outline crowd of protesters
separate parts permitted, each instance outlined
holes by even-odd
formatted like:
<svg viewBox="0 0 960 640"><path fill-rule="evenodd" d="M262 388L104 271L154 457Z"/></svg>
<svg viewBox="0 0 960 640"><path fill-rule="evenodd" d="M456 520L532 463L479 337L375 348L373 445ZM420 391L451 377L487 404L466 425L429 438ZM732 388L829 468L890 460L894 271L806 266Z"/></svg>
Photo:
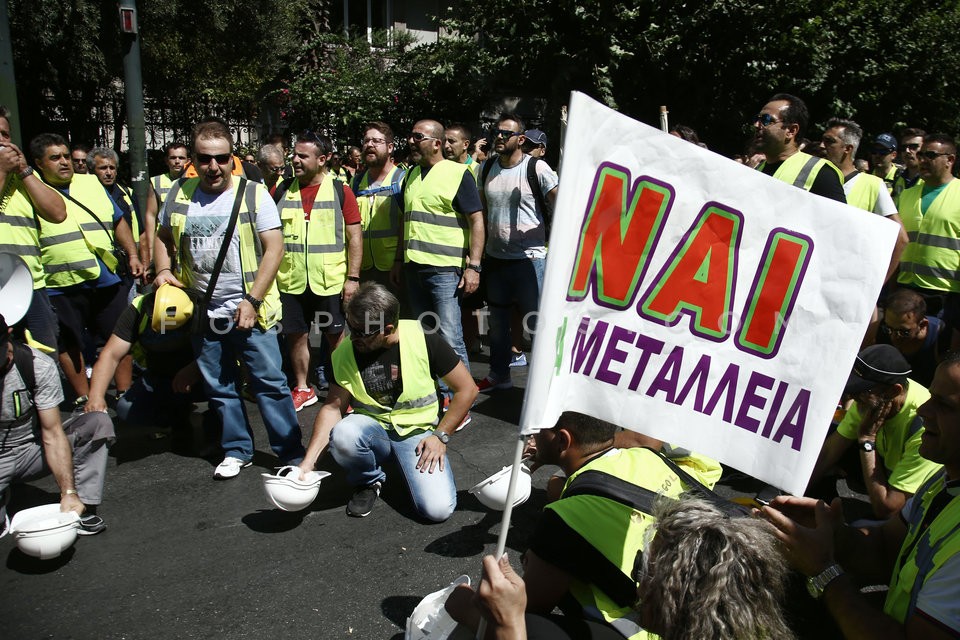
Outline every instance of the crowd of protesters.
<svg viewBox="0 0 960 640"><path fill-rule="evenodd" d="M218 452L214 480L230 480L253 462L254 445L246 401L257 404L278 464L295 466L300 481L329 453L355 489L345 508L353 518L372 514L393 458L421 521L442 523L456 510L456 486L446 446L467 425L476 396L511 388L511 368L526 365L547 262L550 223L560 178L544 159L548 137L513 113L503 113L479 139L467 125L422 119L400 137L386 121L367 122L358 144L339 151L323 132L269 136L263 146L241 158L227 123L211 116L196 124L190 140L165 145L163 173L151 177L145 208L118 178L118 154L44 132L22 150L10 141L9 113L0 110L0 252L19 255L35 282L28 312L10 328L0 315L0 351L4 354L0 404L0 506L6 503L12 484L52 472L61 490L61 508L82 514L81 532L91 536L107 528L99 514L109 448L116 438L115 421L192 430L195 403L204 402L202 450ZM950 135L908 128L875 136L862 154L863 129L851 119L831 118L818 142L806 138L810 114L797 96L776 93L758 112L748 153L734 159L786 183L886 218L900 229L875 314L804 499L782 496L743 518L683 494L709 491L721 472L716 461L570 411L528 444L533 462L561 468L518 577L508 562L488 559L479 590L459 589L446 606L467 627L486 617L489 637L792 637L784 612L787 563L806 576L811 596L822 600L845 637L935 638L960 636L960 359L950 353L960 342L960 198L954 178L956 143ZM479 381L470 374L470 357L480 342L477 317L487 319L490 372ZM855 515L834 500L840 476L869 499ZM322 399L309 442L304 442L297 414ZM881 613L858 591L863 584L889 585ZM680 124L669 133L703 147L694 129ZM62 423L61 404L75 413Z"/></svg>

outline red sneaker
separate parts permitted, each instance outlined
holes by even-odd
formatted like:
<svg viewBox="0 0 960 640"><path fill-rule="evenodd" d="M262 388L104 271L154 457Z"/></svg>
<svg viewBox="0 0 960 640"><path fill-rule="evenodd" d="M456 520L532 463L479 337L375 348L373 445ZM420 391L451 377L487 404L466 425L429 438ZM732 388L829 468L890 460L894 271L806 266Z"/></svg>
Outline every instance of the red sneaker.
<svg viewBox="0 0 960 640"><path fill-rule="evenodd" d="M488 376L478 382L477 385L479 392L484 393L499 390L503 390L512 388L512 382L509 378L500 382L489 376Z"/></svg>
<svg viewBox="0 0 960 640"><path fill-rule="evenodd" d="M293 403L297 412L300 412L304 407L312 405L318 402L317 396L312 388L306 389L295 388L292 392Z"/></svg>

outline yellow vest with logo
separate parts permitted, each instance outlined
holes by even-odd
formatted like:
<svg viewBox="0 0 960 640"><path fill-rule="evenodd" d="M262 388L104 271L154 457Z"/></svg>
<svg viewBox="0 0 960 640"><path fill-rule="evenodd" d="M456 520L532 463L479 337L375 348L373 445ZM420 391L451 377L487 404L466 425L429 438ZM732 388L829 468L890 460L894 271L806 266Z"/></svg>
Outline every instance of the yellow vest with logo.
<svg viewBox="0 0 960 640"><path fill-rule="evenodd" d="M151 183L157 199L158 211L162 209L167 196L175 181L171 179L168 173L164 173L151 177Z"/></svg>
<svg viewBox="0 0 960 640"><path fill-rule="evenodd" d="M262 246L256 226L257 204L263 196L269 197L263 184L245 180L245 192L241 202L236 230L239 235L239 250L244 291L248 293L253 285L263 253ZM178 181L167 196L173 199L168 205L171 231L178 256L185 255L181 244L183 233L187 219L187 214L192 197L200 182L199 177ZM281 307L278 289L274 280L263 297L263 303L258 311L258 321L262 329L269 329L281 319ZM174 275L189 288L192 281L182 262L178 261L175 267ZM234 189L239 185L240 179L234 177ZM229 194L232 203L236 195L232 189Z"/></svg>
<svg viewBox="0 0 960 640"><path fill-rule="evenodd" d="M35 215L34 209L25 188L19 176L9 173L7 182L0 200L0 252L12 253L20 256L30 269L34 284L34 289L40 289L46 286L39 241L38 219Z"/></svg>
<svg viewBox="0 0 960 640"><path fill-rule="evenodd" d="M118 184L118 186L122 194L122 198L129 208L130 212L130 225L134 243L138 243L141 231L136 209L133 199L133 193L126 188Z"/></svg>
<svg viewBox="0 0 960 640"><path fill-rule="evenodd" d="M643 549L645 533L648 527L655 522L653 517L608 498L583 494L564 499L562 493L560 499L543 508L553 510L567 525L581 536L624 574L632 579L636 555ZM604 472L630 483L669 497L679 496L684 490L681 481L663 462L656 453L644 448L630 448L595 458L579 469L568 478L564 490L582 473L591 470ZM657 638L640 627L638 612L631 606L620 606L596 586L574 579L571 583L570 592L582 606L586 617L604 620L627 638L635 639Z"/></svg>
<svg viewBox="0 0 960 640"><path fill-rule="evenodd" d="M874 212L881 187L884 188L884 184L882 179L871 174L861 173L856 179L850 190L846 195L847 204L870 212Z"/></svg>
<svg viewBox="0 0 960 640"><path fill-rule="evenodd" d="M345 339L331 355L336 383L351 394L354 412L374 418L387 430L394 430L399 436L406 436L417 431L431 430L436 427L439 405L434 381L431 375L425 338L419 323L414 320L400 320L397 326L400 349L400 367L402 379L402 391L394 407L387 407L378 403L366 391L356 362L352 340Z"/></svg>
<svg viewBox="0 0 960 640"><path fill-rule="evenodd" d="M360 269L365 270L375 268L381 271L390 271L396 258L401 210L392 187L403 178L404 171L395 165L383 180L381 186L383 190L368 194L364 192L369 188L369 172L365 171L360 178L359 183L355 181L354 188L361 216L363 243L363 257Z"/></svg>
<svg viewBox="0 0 960 640"><path fill-rule="evenodd" d="M910 514L905 514L909 529L897 557L883 611L904 625L914 613L918 596L925 582L940 569L947 560L960 552L960 498L954 496L943 510L934 518L925 531L920 532L920 525L936 496L944 490L946 476L943 472L930 479L914 497Z"/></svg>
<svg viewBox="0 0 960 640"><path fill-rule="evenodd" d="M45 220L40 220L40 236L41 258L48 287L62 288L97 279L100 275L99 258L112 272L116 271L117 261L113 253L114 237L113 227L114 203L95 175L87 174L74 174L68 189L69 194L96 214L96 218L69 199L65 198L66 218L62 223L51 223Z"/></svg>
<svg viewBox="0 0 960 640"><path fill-rule="evenodd" d="M464 173L469 171L466 166L449 160L442 160L428 171L426 178L422 177L421 166L416 166L407 173L404 189L404 232L405 248L404 261L431 266L450 266L463 268L468 254L470 234L469 221L453 209L453 201L457 194Z"/></svg>
<svg viewBox="0 0 960 640"><path fill-rule="evenodd" d="M921 179L917 184L901 193L899 213L910 241L902 254L898 282L926 289L950 292L960 292L960 180L954 179L939 193L925 213L921 213L921 202L924 183Z"/></svg>
<svg viewBox="0 0 960 640"><path fill-rule="evenodd" d="M798 152L785 160L773 175L774 178L808 191L811 189L819 173L824 170L831 170L836 173L842 185L843 176L837 167L825 159L815 157L803 152ZM766 164L765 160L758 165L757 169L762 171Z"/></svg>
<svg viewBox="0 0 960 640"><path fill-rule="evenodd" d="M318 189L308 223L305 218L298 179L294 179L278 204L284 238L284 255L277 274L277 284L280 291L292 294L302 294L308 286L313 294L326 296L338 294L342 291L347 272L347 258L345 244L345 225L341 206L336 196L332 179L324 179Z"/></svg>

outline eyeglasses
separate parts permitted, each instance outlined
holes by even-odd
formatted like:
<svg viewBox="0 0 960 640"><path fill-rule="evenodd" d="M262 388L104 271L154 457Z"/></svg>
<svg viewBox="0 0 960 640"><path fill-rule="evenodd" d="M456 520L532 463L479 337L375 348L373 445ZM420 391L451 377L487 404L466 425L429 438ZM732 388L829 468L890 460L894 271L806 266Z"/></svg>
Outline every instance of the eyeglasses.
<svg viewBox="0 0 960 640"><path fill-rule="evenodd" d="M420 142L426 139L434 140L438 140L438 138L431 136L429 136L421 132L411 132L408 137L408 139L412 139L416 142Z"/></svg>
<svg viewBox="0 0 960 640"><path fill-rule="evenodd" d="M284 168L283 164L278 166L273 166L269 167L269 170L273 173L279 174L283 172Z"/></svg>
<svg viewBox="0 0 960 640"><path fill-rule="evenodd" d="M209 165L215 159L218 165L222 165L226 164L231 160L232 156L230 153L220 154L209 154L197 153L197 162L201 165Z"/></svg>
<svg viewBox="0 0 960 640"><path fill-rule="evenodd" d="M521 132L516 132L508 130L502 129L496 129L491 132L494 137L502 137L508 139L512 137L521 135Z"/></svg>
<svg viewBox="0 0 960 640"><path fill-rule="evenodd" d="M382 138L365 138L361 141L363 146L369 145L378 146L386 144L386 139Z"/></svg>
<svg viewBox="0 0 960 640"><path fill-rule="evenodd" d="M917 154L918 157L927 159L928 160L933 160L940 156L944 156L953 155L952 153L946 152L938 152L930 150L919 152Z"/></svg>
<svg viewBox="0 0 960 640"><path fill-rule="evenodd" d="M895 329L882 322L880 326L881 333L903 339L911 337L911 336L915 329L901 328Z"/></svg>
<svg viewBox="0 0 960 640"><path fill-rule="evenodd" d="M346 323L350 331L350 336L351 340L364 340L383 332L383 328L378 328L368 332L364 332L349 322Z"/></svg>
<svg viewBox="0 0 960 640"><path fill-rule="evenodd" d="M776 117L766 113L762 113L755 116L754 123L759 122L761 126L766 127L772 124L780 122Z"/></svg>
<svg viewBox="0 0 960 640"><path fill-rule="evenodd" d="M912 151L914 152L918 151L921 145L918 143L907 143L909 144L904 144L899 147L900 151Z"/></svg>

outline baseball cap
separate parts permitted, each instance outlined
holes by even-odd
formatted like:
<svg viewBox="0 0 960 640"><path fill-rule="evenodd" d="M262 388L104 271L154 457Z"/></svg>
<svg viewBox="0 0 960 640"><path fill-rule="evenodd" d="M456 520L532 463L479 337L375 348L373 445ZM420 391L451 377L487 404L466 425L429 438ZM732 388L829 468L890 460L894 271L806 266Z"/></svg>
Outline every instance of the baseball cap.
<svg viewBox="0 0 960 640"><path fill-rule="evenodd" d="M904 384L912 370L909 364L898 350L891 345L881 344L870 346L864 349L858 354L844 390L845 394L854 396L880 384Z"/></svg>
<svg viewBox="0 0 960 640"><path fill-rule="evenodd" d="M524 132L525 137L531 142L538 145L547 145L547 138L546 134L542 131L538 129L531 129Z"/></svg>
<svg viewBox="0 0 960 640"><path fill-rule="evenodd" d="M886 133L882 133L875 138L873 142L873 147L876 149L884 149L888 153L894 151L897 147L897 142L892 134Z"/></svg>

